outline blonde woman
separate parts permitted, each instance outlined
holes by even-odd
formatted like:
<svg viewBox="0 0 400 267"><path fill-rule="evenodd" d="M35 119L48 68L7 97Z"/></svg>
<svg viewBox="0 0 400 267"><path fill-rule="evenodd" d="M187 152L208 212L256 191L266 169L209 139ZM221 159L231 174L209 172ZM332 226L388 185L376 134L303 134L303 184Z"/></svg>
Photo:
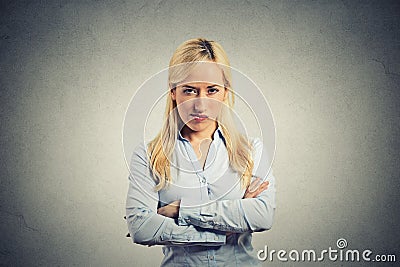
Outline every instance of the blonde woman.
<svg viewBox="0 0 400 267"><path fill-rule="evenodd" d="M161 266L237 266L260 265L251 243L252 232L264 231L271 228L275 207L275 185L272 173L267 165L266 154L260 138L249 139L239 132L234 122L233 115L234 94L228 58L221 45L213 41L199 38L189 40L180 45L171 58L168 78L169 85L164 124L158 135L149 144L141 144L135 148L130 166L129 185L126 206L126 215L129 231L134 243L145 245L163 245L164 256Z"/></svg>

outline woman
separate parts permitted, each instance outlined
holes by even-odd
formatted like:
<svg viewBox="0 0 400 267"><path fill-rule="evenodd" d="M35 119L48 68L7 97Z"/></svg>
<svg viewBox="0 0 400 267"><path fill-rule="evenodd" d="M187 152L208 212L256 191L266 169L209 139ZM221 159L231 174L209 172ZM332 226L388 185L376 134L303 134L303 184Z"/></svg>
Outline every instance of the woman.
<svg viewBox="0 0 400 267"><path fill-rule="evenodd" d="M135 243L146 245L164 245L162 266L237 266L260 265L251 244L251 233L271 229L275 206L275 195L274 178L267 165L266 154L259 138L249 140L237 130L234 123L232 110L234 99L228 58L222 47L216 42L203 39L191 39L179 46L171 58L169 72L169 93L167 100L164 124L159 134L148 144L142 144L135 148L130 166L129 187L126 205L126 216L130 235Z"/></svg>

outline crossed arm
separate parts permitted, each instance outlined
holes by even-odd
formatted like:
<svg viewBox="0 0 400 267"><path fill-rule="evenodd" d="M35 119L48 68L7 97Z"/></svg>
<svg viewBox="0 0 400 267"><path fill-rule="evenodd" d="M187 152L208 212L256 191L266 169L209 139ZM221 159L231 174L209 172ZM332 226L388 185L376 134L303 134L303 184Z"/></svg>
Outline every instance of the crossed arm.
<svg viewBox="0 0 400 267"><path fill-rule="evenodd" d="M144 145L140 145L135 151L131 165L131 170L134 170L129 177L129 187L126 205L127 221L130 234L135 243L146 245L192 245L217 246L225 244L227 233L234 232L262 231L271 228L275 204L275 197L274 178L271 172L263 183L255 179L246 191L243 199L227 200L216 201L204 206L195 208L186 207L178 200L157 210L158 198L158 193L153 190L155 184L150 175Z"/></svg>
<svg viewBox="0 0 400 267"><path fill-rule="evenodd" d="M253 180L248 188L247 188L243 197L243 199L248 198L255 198L259 196L262 192L268 188L269 181L262 182L260 178L257 177L257 178ZM170 218L178 219L179 215L180 205L181 200L177 200L163 207L161 207L157 209L157 213ZM180 218L182 221L182 216Z"/></svg>

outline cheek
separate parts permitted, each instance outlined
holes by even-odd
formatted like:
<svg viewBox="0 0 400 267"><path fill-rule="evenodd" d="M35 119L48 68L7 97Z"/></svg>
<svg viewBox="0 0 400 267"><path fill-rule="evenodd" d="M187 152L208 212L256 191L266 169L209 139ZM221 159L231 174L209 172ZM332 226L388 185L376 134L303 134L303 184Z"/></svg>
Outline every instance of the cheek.
<svg viewBox="0 0 400 267"><path fill-rule="evenodd" d="M219 115L223 106L223 102L217 102L213 101L208 107L209 114L208 114L211 118L216 119Z"/></svg>
<svg viewBox="0 0 400 267"><path fill-rule="evenodd" d="M191 107L189 101L179 102L177 100L177 108L178 112L182 119L183 119L189 115Z"/></svg>

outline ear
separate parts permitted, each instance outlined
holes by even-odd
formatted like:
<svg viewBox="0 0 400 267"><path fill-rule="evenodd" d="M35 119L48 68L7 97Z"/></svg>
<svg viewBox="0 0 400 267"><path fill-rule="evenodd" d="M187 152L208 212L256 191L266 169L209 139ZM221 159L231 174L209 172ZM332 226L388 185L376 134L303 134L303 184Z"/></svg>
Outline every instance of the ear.
<svg viewBox="0 0 400 267"><path fill-rule="evenodd" d="M225 86L224 88L224 101L227 100L228 96L228 90Z"/></svg>
<svg viewBox="0 0 400 267"><path fill-rule="evenodd" d="M173 101L176 101L176 88L172 88L171 90L170 88L170 94Z"/></svg>

